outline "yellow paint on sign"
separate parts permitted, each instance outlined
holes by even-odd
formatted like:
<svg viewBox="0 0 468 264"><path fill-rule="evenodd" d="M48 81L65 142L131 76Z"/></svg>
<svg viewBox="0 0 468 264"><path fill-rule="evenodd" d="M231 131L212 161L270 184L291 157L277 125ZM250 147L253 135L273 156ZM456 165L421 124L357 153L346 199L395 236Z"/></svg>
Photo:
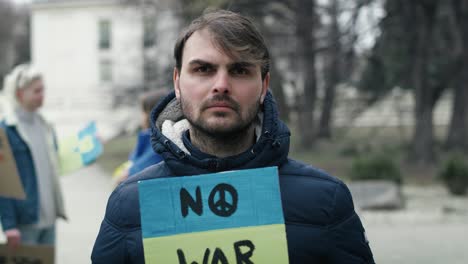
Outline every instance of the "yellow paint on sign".
<svg viewBox="0 0 468 264"><path fill-rule="evenodd" d="M253 263L269 263L284 264L288 263L287 247L284 223L283 224L267 225L217 230L211 231L191 233L162 237L144 239L145 263L150 264L156 264L161 263L170 264L191 263L195 260L198 264L211 263L215 254L219 258L224 256L227 261L220 261L217 263L237 263L238 258L247 258ZM181 261L182 257L186 262Z"/></svg>
<svg viewBox="0 0 468 264"><path fill-rule="evenodd" d="M65 174L82 167L83 165L81 155L77 146L79 146L79 139L76 137L70 137L60 142L59 153L61 169L61 174Z"/></svg>

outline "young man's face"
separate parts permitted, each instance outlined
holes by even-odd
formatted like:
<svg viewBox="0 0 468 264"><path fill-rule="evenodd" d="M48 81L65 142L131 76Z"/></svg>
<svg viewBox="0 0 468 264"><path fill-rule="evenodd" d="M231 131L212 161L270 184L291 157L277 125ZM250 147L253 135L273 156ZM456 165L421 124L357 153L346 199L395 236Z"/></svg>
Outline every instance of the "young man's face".
<svg viewBox="0 0 468 264"><path fill-rule="evenodd" d="M20 105L28 111L33 112L40 108L42 106L44 98L44 87L42 79L34 79L30 84L25 87L21 89L17 90L17 98Z"/></svg>
<svg viewBox="0 0 468 264"><path fill-rule="evenodd" d="M213 45L210 31L206 29L195 32L187 41L184 48L181 69L179 73L177 69L174 70L174 85L177 97L180 101L185 116L194 127L206 133L219 136L243 131L252 124L265 97L269 82L269 74L262 81L260 64L246 61L236 61L225 54Z"/></svg>

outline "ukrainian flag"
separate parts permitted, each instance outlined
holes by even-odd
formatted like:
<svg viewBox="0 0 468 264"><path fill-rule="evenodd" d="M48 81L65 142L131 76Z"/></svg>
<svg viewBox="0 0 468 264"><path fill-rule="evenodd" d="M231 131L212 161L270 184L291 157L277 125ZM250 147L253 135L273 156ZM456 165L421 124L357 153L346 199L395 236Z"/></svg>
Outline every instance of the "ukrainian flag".
<svg viewBox="0 0 468 264"><path fill-rule="evenodd" d="M90 164L96 160L103 152L103 147L101 142L97 136L97 131L95 122L90 122L85 128L81 130L75 135L64 139L59 142L59 155L61 170L61 175L66 174L74 171Z"/></svg>

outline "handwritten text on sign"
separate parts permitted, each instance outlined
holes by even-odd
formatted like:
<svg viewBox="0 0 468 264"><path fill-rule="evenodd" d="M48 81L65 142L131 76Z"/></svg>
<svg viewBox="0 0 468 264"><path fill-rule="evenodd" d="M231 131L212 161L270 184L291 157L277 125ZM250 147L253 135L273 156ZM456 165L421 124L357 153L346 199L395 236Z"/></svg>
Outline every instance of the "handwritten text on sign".
<svg viewBox="0 0 468 264"><path fill-rule="evenodd" d="M139 183L140 204L143 240L146 263L204 264L255 263L288 263L287 248L283 215L281 205L277 169L273 167L259 169L243 170L194 176L165 178L143 181Z"/></svg>
<svg viewBox="0 0 468 264"><path fill-rule="evenodd" d="M16 249L12 251L8 249L7 245L4 244L0 244L0 264L54 264L54 249L52 246L36 245L21 245Z"/></svg>

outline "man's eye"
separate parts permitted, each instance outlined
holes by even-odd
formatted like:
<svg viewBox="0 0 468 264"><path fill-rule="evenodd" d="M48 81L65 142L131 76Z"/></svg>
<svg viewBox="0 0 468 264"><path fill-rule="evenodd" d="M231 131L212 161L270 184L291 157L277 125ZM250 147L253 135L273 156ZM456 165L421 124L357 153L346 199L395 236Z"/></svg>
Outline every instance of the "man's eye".
<svg viewBox="0 0 468 264"><path fill-rule="evenodd" d="M231 72L236 75L245 75L249 74L249 70L247 68L241 67L236 67L232 69Z"/></svg>
<svg viewBox="0 0 468 264"><path fill-rule="evenodd" d="M211 71L211 67L207 66L198 66L200 67L196 67L194 70L195 72L206 73Z"/></svg>

